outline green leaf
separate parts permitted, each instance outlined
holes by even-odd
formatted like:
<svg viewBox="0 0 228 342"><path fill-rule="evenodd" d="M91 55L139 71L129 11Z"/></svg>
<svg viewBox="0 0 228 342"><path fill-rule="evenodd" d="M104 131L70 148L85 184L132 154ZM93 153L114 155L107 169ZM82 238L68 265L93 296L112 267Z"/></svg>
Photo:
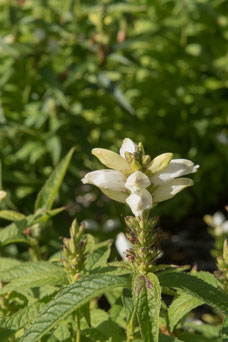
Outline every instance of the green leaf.
<svg viewBox="0 0 228 342"><path fill-rule="evenodd" d="M29 243L29 242L24 234L24 230L33 225L37 223L43 222L47 221L50 217L54 216L63 210L63 208L58 208L60 209L50 210L51 211L43 210L38 210L35 214L28 216L23 219L16 222L12 223L8 226L7 227L0 230L0 245L6 245L10 243L18 242L22 242Z"/></svg>
<svg viewBox="0 0 228 342"><path fill-rule="evenodd" d="M144 342L158 342L159 330L159 316L161 304L161 289L156 275L150 273L145 276L139 275L135 276L132 287L133 289L133 300L135 308L139 323L141 334Z"/></svg>
<svg viewBox="0 0 228 342"><path fill-rule="evenodd" d="M39 209L40 208L51 209L56 196L58 192L62 182L65 175L73 154L75 148L72 148L66 156L64 157L60 163L54 170L42 188L37 197L35 205L35 210Z"/></svg>
<svg viewBox="0 0 228 342"><path fill-rule="evenodd" d="M182 342L181 340L175 337L170 336L160 333L159 336L159 342Z"/></svg>
<svg viewBox="0 0 228 342"><path fill-rule="evenodd" d="M33 323L29 327L20 340L20 342L34 342L40 339L44 335L53 327L57 325L62 320L66 318L69 314L78 309L90 300L100 295L111 288L120 287L130 287L130 281L129 276L118 276L97 274L97 275L94 274L83 278L59 292L55 298L50 302L49 302Z"/></svg>
<svg viewBox="0 0 228 342"><path fill-rule="evenodd" d="M221 334L222 342L227 342L228 340L228 318L227 316L224 320L221 331Z"/></svg>
<svg viewBox="0 0 228 342"><path fill-rule="evenodd" d="M6 285L2 288L0 290L0 295L2 295L12 291L22 291L26 289L31 288L49 285L60 285L67 284L67 279L64 271L60 271L60 269L57 270L59 271L51 272L42 272L30 274L29 275L17 278Z"/></svg>
<svg viewBox="0 0 228 342"><path fill-rule="evenodd" d="M9 270L10 269L21 264L22 262L16 259L8 258L4 257L0 257L0 274L5 271Z"/></svg>
<svg viewBox="0 0 228 342"><path fill-rule="evenodd" d="M99 72L97 77L98 79L98 84L113 96L119 104L125 111L134 116L136 116L136 113L134 109L131 104L130 104L122 91L115 83L111 81L108 75L103 72Z"/></svg>
<svg viewBox="0 0 228 342"><path fill-rule="evenodd" d="M132 297L131 290L126 288L122 290L124 291L123 292L122 299L125 309L126 315L126 319L128 323L131 319L134 311L134 307Z"/></svg>
<svg viewBox="0 0 228 342"><path fill-rule="evenodd" d="M5 219L11 221L18 221L24 219L25 217L24 215L18 212L11 210L1 210L0 213L0 218Z"/></svg>
<svg viewBox="0 0 228 342"><path fill-rule="evenodd" d="M80 311L84 317L88 325L91 326L90 308L90 304L89 302L87 303L83 306L80 309Z"/></svg>
<svg viewBox="0 0 228 342"><path fill-rule="evenodd" d="M200 325L199 322L195 322L194 320L192 321L186 321L184 324L185 331L186 329L187 328L189 328L194 329L194 331L200 333L204 336L210 338L218 338L219 336L219 330L218 326L216 326L209 324L204 324L202 321ZM186 330L190 330L188 329Z"/></svg>
<svg viewBox="0 0 228 342"><path fill-rule="evenodd" d="M9 328L14 330L16 331L24 327L34 319L37 315L44 307L47 303L48 301L47 299L49 298L50 301L51 297L46 297L40 301L38 301L30 305L28 305L18 311L11 316L6 318L6 319L1 322L1 327L5 328Z"/></svg>
<svg viewBox="0 0 228 342"><path fill-rule="evenodd" d="M180 289L182 291L192 295L194 297L204 301L207 304L217 308L226 313L228 313L228 296L203 280L198 278L195 276L183 273L177 273L167 271L159 273L157 275L161 285L163 286Z"/></svg>
<svg viewBox="0 0 228 342"><path fill-rule="evenodd" d="M109 318L108 320L104 321L94 328L88 329L84 332L87 336L91 337L93 341L98 341L103 342L108 341L106 342L113 341L118 342L122 342L125 340L125 336L123 330L118 324Z"/></svg>
<svg viewBox="0 0 228 342"><path fill-rule="evenodd" d="M10 263L12 267L8 267L7 269L1 271L0 274L0 281L7 282L9 282L20 277L23 277L27 275L37 274L42 273L42 274L46 272L47 273L51 272L53 273L64 272L63 269L50 262L40 261L38 262L19 262L18 264L12 263ZM7 262L8 258L4 258Z"/></svg>
<svg viewBox="0 0 228 342"><path fill-rule="evenodd" d="M172 304L169 306L168 313L169 328L171 332L172 332L176 324L189 312L195 308L206 303L203 300L196 298L189 294L183 293L181 293L179 297L173 300ZM218 281L214 276L214 275L208 272L202 271L199 272L191 274L198 278L203 280L209 284L215 287L219 286L218 285Z"/></svg>
<svg viewBox="0 0 228 342"><path fill-rule="evenodd" d="M202 335L195 333L190 333L186 331L186 332L181 333L179 334L179 338L181 338L181 341L188 342L221 342L221 340L222 339L213 337L213 338L206 337Z"/></svg>
<svg viewBox="0 0 228 342"><path fill-rule="evenodd" d="M86 269L89 270L96 269L100 267L103 267L107 265L107 261L110 255L112 241L111 240L107 240L109 241L102 242L96 245L94 250L91 252L89 254L86 261Z"/></svg>
<svg viewBox="0 0 228 342"><path fill-rule="evenodd" d="M195 298L191 295L185 293L181 295L176 299L175 298L170 306L169 305L168 312L168 316L169 328L170 332L172 332L176 324L189 312L195 308L205 303L204 302L204 301L197 298Z"/></svg>

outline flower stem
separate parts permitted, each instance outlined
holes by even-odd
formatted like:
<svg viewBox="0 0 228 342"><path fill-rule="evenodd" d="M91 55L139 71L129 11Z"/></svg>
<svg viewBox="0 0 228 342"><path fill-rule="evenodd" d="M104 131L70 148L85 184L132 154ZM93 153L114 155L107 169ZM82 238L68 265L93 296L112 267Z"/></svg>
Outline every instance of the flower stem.
<svg viewBox="0 0 228 342"><path fill-rule="evenodd" d="M127 326L127 342L131 342L133 340L134 336L134 329L136 321L136 316L135 309L132 314L131 318L128 323Z"/></svg>
<svg viewBox="0 0 228 342"><path fill-rule="evenodd" d="M76 312L76 317L77 327L76 342L80 342L80 317L79 312Z"/></svg>

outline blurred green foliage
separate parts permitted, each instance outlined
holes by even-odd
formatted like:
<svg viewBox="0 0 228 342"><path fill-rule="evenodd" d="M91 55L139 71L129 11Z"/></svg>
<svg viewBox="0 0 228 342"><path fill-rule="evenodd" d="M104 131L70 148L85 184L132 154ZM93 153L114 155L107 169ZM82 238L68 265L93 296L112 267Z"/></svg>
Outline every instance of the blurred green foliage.
<svg viewBox="0 0 228 342"><path fill-rule="evenodd" d="M200 170L194 177L196 185L158 208L158 212L180 217L190 212L208 212L208 208L223 205L225 200L224 188L228 186L227 173L228 159L227 152L228 140L227 117L228 109L227 92L228 57L227 53L228 31L228 2L224 0L181 0L132 0L119 2L110 0L93 1L67 0L0 0L0 7L0 155L3 171L3 188L10 193L7 205L13 207L13 202L23 212L30 212L35 196L54 167L73 145L77 147L59 199L60 205L66 205L70 214L76 214L80 219L119 216L120 204L107 205L108 200L92 187L81 185L80 180L84 172L102 167L90 153L92 147L103 147L117 151L124 137L143 142L146 152L154 156L164 152L175 152L175 157L188 158L201 165Z"/></svg>

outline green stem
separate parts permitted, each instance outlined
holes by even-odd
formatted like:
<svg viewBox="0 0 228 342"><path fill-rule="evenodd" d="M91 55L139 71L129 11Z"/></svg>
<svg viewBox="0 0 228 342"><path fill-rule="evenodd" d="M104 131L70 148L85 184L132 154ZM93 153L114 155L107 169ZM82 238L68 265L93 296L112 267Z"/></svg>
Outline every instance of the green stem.
<svg viewBox="0 0 228 342"><path fill-rule="evenodd" d="M77 327L76 342L80 342L80 317L79 312L76 312L76 317Z"/></svg>
<svg viewBox="0 0 228 342"><path fill-rule="evenodd" d="M133 340L134 336L134 331L136 320L136 316L135 309L132 314L131 318L128 323L127 328L127 342L131 342Z"/></svg>
<svg viewBox="0 0 228 342"><path fill-rule="evenodd" d="M34 255L36 259L35 261L39 261L41 260L41 256L39 246L37 241L36 243L32 244L32 248Z"/></svg>

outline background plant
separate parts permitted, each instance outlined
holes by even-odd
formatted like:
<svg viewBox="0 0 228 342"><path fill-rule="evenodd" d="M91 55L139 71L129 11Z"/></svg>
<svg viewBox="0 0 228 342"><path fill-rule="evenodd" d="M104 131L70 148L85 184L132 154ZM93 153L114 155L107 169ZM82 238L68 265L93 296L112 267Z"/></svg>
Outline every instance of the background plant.
<svg viewBox="0 0 228 342"><path fill-rule="evenodd" d="M178 2L170 0L148 2L144 0L119 2L113 1L84 1L79 5L79 1L67 1L63 4L57 1L4 0L0 2L1 38L0 77L1 100L1 132L0 139L4 178L4 187L10 192L12 201L24 212L31 210L31 204L38 190L52 169L73 145L77 145L77 150L64 185L60 203L65 205L68 198L69 208L83 218L89 202L92 213L95 195L101 199L99 215L119 216L119 208L107 206L104 198L94 191L91 197L85 198L79 187L80 172L77 165L84 165L88 169L97 169L96 161L87 157L92 146L100 146L113 149L126 136L133 137L145 144L145 148L154 156L170 149L175 152L177 157L182 156L200 162L201 168L196 178L197 186L190 192L183 194L167 205L160 208L160 212L181 217L193 209L205 213L213 206L224 205L225 195L223 190L227 185L226 169L227 161L227 128L227 103L226 99L227 59L226 51L227 41L227 1ZM82 196L81 203L75 201L75 196Z"/></svg>

